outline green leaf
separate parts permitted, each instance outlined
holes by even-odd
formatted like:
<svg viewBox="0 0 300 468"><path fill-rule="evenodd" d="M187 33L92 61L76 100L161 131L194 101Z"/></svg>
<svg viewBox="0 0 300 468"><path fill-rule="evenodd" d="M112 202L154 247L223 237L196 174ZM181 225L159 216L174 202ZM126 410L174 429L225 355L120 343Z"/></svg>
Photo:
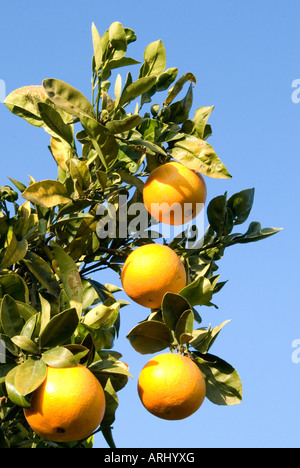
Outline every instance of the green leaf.
<svg viewBox="0 0 300 468"><path fill-rule="evenodd" d="M110 357L110 359L103 359L95 362L88 368L96 375L101 372L112 374L118 374L125 375L129 377L133 378L125 364L121 361L114 359L113 361Z"/></svg>
<svg viewBox="0 0 300 468"><path fill-rule="evenodd" d="M45 327L41 334L39 338L40 342L40 345L42 348L47 347L49 348L62 345L68 340L70 340L78 325L79 321L76 309L75 308L71 308L60 313L54 316Z"/></svg>
<svg viewBox="0 0 300 468"><path fill-rule="evenodd" d="M175 331L175 336L177 340L180 345L183 345L189 342L193 339L193 334L192 336L193 331L194 319L194 314L192 310L186 310L180 317L177 323Z"/></svg>
<svg viewBox="0 0 300 468"><path fill-rule="evenodd" d="M192 121L194 124L194 128L193 132L195 136L201 139L205 139L205 132L207 124L208 119L214 108L214 106L211 106L207 107L201 107L196 110L194 117Z"/></svg>
<svg viewBox="0 0 300 468"><path fill-rule="evenodd" d="M127 40L126 33L121 23L119 22L113 22L109 28L109 39L112 49L113 49L112 54L114 60L118 60L122 58L125 54L127 49Z"/></svg>
<svg viewBox="0 0 300 468"><path fill-rule="evenodd" d="M26 86L15 90L6 97L5 102L6 107L13 113L21 117L31 124L37 127L43 127L44 123L41 117L39 109L38 104L42 102L53 105L42 86Z"/></svg>
<svg viewBox="0 0 300 468"><path fill-rule="evenodd" d="M93 106L82 93L68 84L60 80L54 79L47 79L43 81L43 86L47 94L53 103L66 112L74 116L79 117L82 113L87 115L91 117L95 117Z"/></svg>
<svg viewBox="0 0 300 468"><path fill-rule="evenodd" d="M111 60L108 61L103 70L104 76L109 75L111 70L123 67L139 64L141 62L129 57L122 57L121 59Z"/></svg>
<svg viewBox="0 0 300 468"><path fill-rule="evenodd" d="M58 298L60 294L61 290L53 271L48 263L43 259L36 254L30 251L28 251L23 261L27 267L31 272L48 291L54 296Z"/></svg>
<svg viewBox="0 0 300 468"><path fill-rule="evenodd" d="M79 187L83 190L87 190L89 187L91 183L91 177L89 169L87 163L78 159L74 158L71 158L67 163L67 164L69 168L70 174L74 182L76 181L79 185Z"/></svg>
<svg viewBox="0 0 300 468"><path fill-rule="evenodd" d="M81 278L77 266L73 260L64 250L64 249L57 244L51 241L51 246L53 249L54 253L57 263L59 271L60 278L63 284L65 291L70 302L70 306L76 308L78 316L80 318L82 314L83 288Z"/></svg>
<svg viewBox="0 0 300 468"><path fill-rule="evenodd" d="M235 194L228 199L227 203L227 207L230 208L234 218L234 224L236 225L241 224L246 221L251 211L253 205L254 199L254 195L255 189L253 188L251 189L247 189Z"/></svg>
<svg viewBox="0 0 300 468"><path fill-rule="evenodd" d="M30 358L22 364L18 366L15 376L15 381L14 381L16 389L23 397L31 393L39 387L44 381L46 377L47 373L47 367L45 363L40 360L35 360Z"/></svg>
<svg viewBox="0 0 300 468"><path fill-rule="evenodd" d="M231 210L227 205L227 194L220 196L218 196L211 200L207 208L207 214L210 225L217 234L220 237L224 235L228 235L232 231L233 225L233 214Z"/></svg>
<svg viewBox="0 0 300 468"><path fill-rule="evenodd" d="M141 102L141 106L145 103L150 102L153 95L157 92L166 91L175 80L177 76L178 72L178 68L169 68L157 77L156 83L145 93L142 95Z"/></svg>
<svg viewBox="0 0 300 468"><path fill-rule="evenodd" d="M95 307L91 310L84 316L83 323L88 326L94 328L98 329L102 327L108 327L112 326L118 315L120 307L120 303L116 302L110 306L105 306L104 304L100 304ZM113 323L110 323L112 319Z"/></svg>
<svg viewBox="0 0 300 468"><path fill-rule="evenodd" d="M192 136L185 136L184 138L175 142L174 147L170 149L171 156L182 164L191 169L197 171L213 178L227 179L231 177L223 163L219 159L211 145L210 145L205 141Z"/></svg>
<svg viewBox="0 0 300 468"><path fill-rule="evenodd" d="M207 353L211 347L220 332L226 324L230 322L229 320L223 322L220 326L218 326L213 329L209 328L210 329L201 328L193 331L193 338L190 342L190 346L194 348L201 353Z"/></svg>
<svg viewBox="0 0 300 468"><path fill-rule="evenodd" d="M77 365L77 361L71 351L64 347L57 347L47 351L42 354L42 361L47 365L51 367L61 368L76 367Z"/></svg>
<svg viewBox="0 0 300 468"><path fill-rule="evenodd" d="M158 76L162 74L165 70L166 64L166 53L165 48L161 40L153 42L147 46L144 52L144 62L140 69L139 78L146 77L144 76L154 75Z"/></svg>
<svg viewBox="0 0 300 468"><path fill-rule="evenodd" d="M233 245L239 243L243 244L246 243L255 242L264 239L277 233L283 229L281 228L261 228L261 223L257 222L251 222L248 229L246 233L242 235L236 234L238 235L233 235L228 244L229 245Z"/></svg>
<svg viewBox="0 0 300 468"><path fill-rule="evenodd" d="M85 130L87 134L90 138L94 148L98 154L105 169L108 170L108 168L112 167L117 159L119 148L115 138L105 126L93 119L81 114L80 119L81 123Z"/></svg>
<svg viewBox="0 0 300 468"><path fill-rule="evenodd" d="M44 103L39 103L38 106L40 113L42 119L50 130L51 131L47 133L53 134L54 132L54 136L58 136L67 142L72 147L74 139L73 134L72 127L64 122L59 112L56 111L53 107L48 105Z"/></svg>
<svg viewBox="0 0 300 468"><path fill-rule="evenodd" d="M172 293L166 293L163 299L161 309L162 307L162 313L163 319L165 323L169 329L175 331L178 321L183 313L190 310L191 306L185 298L180 295Z"/></svg>
<svg viewBox="0 0 300 468"><path fill-rule="evenodd" d="M18 241L14 233L13 232L11 240L6 250L0 266L1 269L5 269L9 268L15 264L16 264L25 257L26 254L28 249L28 243L26 239L24 239L20 241Z"/></svg>
<svg viewBox="0 0 300 468"><path fill-rule="evenodd" d="M204 276L198 276L194 281L186 286L179 294L187 300L192 307L199 305L209 305L213 295L213 288L211 284L209 279Z"/></svg>
<svg viewBox="0 0 300 468"><path fill-rule="evenodd" d="M36 315L36 311L31 305L27 304L25 304L25 302L16 301L17 303L20 316L23 317L24 320L26 320L26 322Z"/></svg>
<svg viewBox="0 0 300 468"><path fill-rule="evenodd" d="M103 54L101 42L101 38L97 29L94 23L92 23L92 37L94 53L95 63L95 70L98 71L102 64L102 56Z"/></svg>
<svg viewBox="0 0 300 468"><path fill-rule="evenodd" d="M120 100L120 105L122 106L125 104L130 102L135 99L139 96L147 92L154 85L156 81L156 77L152 75L150 76L143 77L132 83L123 90Z"/></svg>
<svg viewBox="0 0 300 468"><path fill-rule="evenodd" d="M36 354L40 351L39 350L38 346L29 338L25 336L19 335L17 335L11 338L11 339L13 343L21 349L31 354Z"/></svg>
<svg viewBox="0 0 300 468"><path fill-rule="evenodd" d="M24 319L20 316L19 309L17 303L13 298L8 295L5 295L1 303L0 314L0 320L1 326L4 332L7 336L11 338L15 336L20 334L24 324Z"/></svg>
<svg viewBox="0 0 300 468"><path fill-rule="evenodd" d="M135 350L141 354L152 354L163 350L172 344L173 340L172 334L167 325L161 322L152 320L142 322L133 328L129 333L127 337Z"/></svg>
<svg viewBox="0 0 300 468"><path fill-rule="evenodd" d="M206 354L202 355L199 353L193 353L195 356L195 362L199 367L205 378L206 382L206 397L214 404L223 406L226 405L235 405L241 403L243 396L242 384L238 372L229 364L218 357Z"/></svg>
<svg viewBox="0 0 300 468"><path fill-rule="evenodd" d="M180 124L184 122L188 119L190 110L192 106L193 102L193 88L192 84L191 84L188 89L186 96L181 100L171 104L169 108L170 112L168 120L177 124Z"/></svg>
<svg viewBox="0 0 300 468"><path fill-rule="evenodd" d="M17 391L15 384L15 377L19 366L15 366L6 376L5 381L6 389L8 396L8 397L13 404L19 406L26 408L30 408L30 401L29 401Z"/></svg>
<svg viewBox="0 0 300 468"><path fill-rule="evenodd" d="M30 339L30 340L34 340L34 339L39 332L40 328L40 313L36 313L36 314L30 317L26 322L22 329L21 334L23 336ZM21 315L20 309L19 307L19 311Z"/></svg>
<svg viewBox="0 0 300 468"><path fill-rule="evenodd" d="M62 183L54 180L43 180L45 181L35 182L28 186L24 192L22 193L22 197L30 201L34 204L38 205L45 208L51 208L62 204L66 204L70 202L67 189Z"/></svg>
<svg viewBox="0 0 300 468"><path fill-rule="evenodd" d="M101 427L102 431L105 430L111 426L115 420L115 413L118 407L119 403L119 401L115 390L112 384L110 379L108 379L104 388L104 391L106 403L106 408L105 412L104 417L101 423Z"/></svg>
<svg viewBox="0 0 300 468"><path fill-rule="evenodd" d="M5 296L7 294L15 299L16 301L27 302L29 301L29 292L25 281L22 277L15 273L11 273L6 275L0 275L0 298Z"/></svg>
<svg viewBox="0 0 300 468"><path fill-rule="evenodd" d="M142 121L142 117L138 114L134 114L132 115L127 117L121 120L114 120L107 122L106 127L112 134L117 134L128 131L132 129L137 127Z"/></svg>
<svg viewBox="0 0 300 468"><path fill-rule="evenodd" d="M192 73L188 72L176 81L175 85L170 89L166 99L165 101L165 105L169 105L175 98L180 92L183 88L184 84L190 81L196 84L197 82L196 78Z"/></svg>

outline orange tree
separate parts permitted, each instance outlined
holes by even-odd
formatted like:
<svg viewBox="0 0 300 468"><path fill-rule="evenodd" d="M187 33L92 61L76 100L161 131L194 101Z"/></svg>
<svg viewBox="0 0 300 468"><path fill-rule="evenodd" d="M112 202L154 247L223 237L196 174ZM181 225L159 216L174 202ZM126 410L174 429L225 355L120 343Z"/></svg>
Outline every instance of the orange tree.
<svg viewBox="0 0 300 468"><path fill-rule="evenodd" d="M131 376L114 344L119 333L121 311L129 302L117 298L121 283L117 285L102 283L92 277L95 272L110 269L120 275L126 259L133 249L146 243L157 242L157 238L128 231L125 236L120 234L122 216L134 203L143 202L143 188L146 179L155 168L174 160L206 177L217 179L232 177L207 140L212 132L208 119L214 107L200 107L190 116L196 77L189 72L178 78L178 68L166 68L166 53L162 41L156 41L148 45L140 62L127 55L128 46L137 39L134 31L115 21L101 37L93 23L92 94L91 101L70 85L58 79L45 79L41 85L20 88L9 95L5 102L8 109L31 124L44 129L50 136L49 150L58 167L58 179L37 181L30 177L29 184L10 178L11 184L0 188L0 448L34 447L93 447L93 435L84 440L61 443L40 438L25 421L23 408L30 408L32 395L45 381L48 367L65 368L82 365L88 368L99 380L105 392L106 411L98 430L102 432L109 446L114 447L112 428L118 405L118 394ZM188 231L162 241L177 253L186 268L187 284L180 292L165 292L160 308L146 310L146 318L128 332L128 339L136 351L143 354L154 354L166 349L189 356L201 370L206 382L206 398L218 405L235 405L242 401L242 385L237 371L221 358L210 353L211 346L226 323L213 328L202 323L205 307L215 307L214 296L226 283L220 280L218 263L229 246L258 241L276 233L280 229L262 228L260 222L251 222L243 234L234 229L248 219L255 194L253 188L228 196L226 192L207 203L208 226L200 244L187 248ZM132 66L139 67L138 77L128 72L125 79L115 70ZM115 220L114 229L108 228L110 218ZM132 214L127 219L127 223L134 218Z"/></svg>

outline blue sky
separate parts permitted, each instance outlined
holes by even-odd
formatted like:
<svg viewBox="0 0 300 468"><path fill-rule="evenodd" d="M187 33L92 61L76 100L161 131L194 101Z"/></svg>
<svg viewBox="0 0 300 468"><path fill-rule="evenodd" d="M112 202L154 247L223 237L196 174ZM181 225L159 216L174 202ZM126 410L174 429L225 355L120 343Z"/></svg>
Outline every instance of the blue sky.
<svg viewBox="0 0 300 468"><path fill-rule="evenodd" d="M234 407L217 407L206 401L201 409L189 419L175 423L157 419L146 412L138 399L136 389L138 374L149 357L136 354L125 337L129 330L147 315L142 307L135 305L122 309L121 338L114 344L129 365L134 378L119 394L120 403L114 428L114 436L118 447L183 447L187 448L250 447L300 447L299 410L300 365L292 361L292 341L300 339L299 300L299 207L300 105L292 102L292 82L300 77L299 44L300 3L296 0L290 0L284 4L276 0L243 2L236 0L192 0L188 2L153 0L148 3L134 0L107 2L53 1L47 4L34 0L22 1L12 0L1 5L0 24L1 60L0 79L5 81L7 93L23 85L38 84L45 78L56 78L66 81L90 97L91 57L92 53L91 26L93 21L102 34L114 20L136 31L138 41L130 46L130 55L141 60L146 45L161 38L167 51L167 67L179 67L179 73L193 72L198 81L194 94L194 109L201 106L216 105L210 120L214 134L209 140L234 178L227 181L206 179L209 199L228 191L229 195L247 188L255 187L255 203L248 221L260 221L264 227L284 227L280 234L258 243L231 247L220 263L221 279L230 281L216 297L219 309L200 310L206 325L218 325L226 319L231 319L211 350L233 365L240 373L244 388L244 399L241 405ZM1 139L0 154L1 165L0 186L8 183L8 176L26 182L29 174L37 180L56 177L56 168L47 148L49 142L47 134L9 113L4 105L0 104ZM96 440L96 447L106 447L100 435ZM112 276L109 281L118 284L119 279ZM100 272L95 278L101 281Z"/></svg>

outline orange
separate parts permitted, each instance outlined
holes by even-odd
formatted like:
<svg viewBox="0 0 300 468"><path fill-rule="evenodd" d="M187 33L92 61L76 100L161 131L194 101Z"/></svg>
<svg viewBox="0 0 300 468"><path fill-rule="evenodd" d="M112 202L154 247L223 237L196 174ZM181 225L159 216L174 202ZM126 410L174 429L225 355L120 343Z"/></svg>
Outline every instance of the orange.
<svg viewBox="0 0 300 468"><path fill-rule="evenodd" d="M143 200L146 207L151 216L158 221L166 224L175 225L181 225L190 221L198 215L202 209L206 200L207 194L206 184L201 174L184 166L183 164L173 161L160 166L153 170L149 176L144 186L143 193Z"/></svg>
<svg viewBox="0 0 300 468"><path fill-rule="evenodd" d="M198 410L204 401L206 393L206 385L205 380L198 366L189 358L180 354L164 353L153 358L145 365L140 374L138 384L138 394L145 408L152 414L160 418L168 420L178 420L186 418L190 416Z"/></svg>
<svg viewBox="0 0 300 468"><path fill-rule="evenodd" d="M121 273L121 279L123 287L127 295L134 301L143 306L151 308L160 308L164 295L168 292L179 293L186 285L187 278L184 265L178 255L169 246L158 244L148 244L133 250L126 260Z"/></svg>
<svg viewBox="0 0 300 468"><path fill-rule="evenodd" d="M86 438L94 432L100 424L103 418L105 410L105 396L101 385L91 371L79 364L77 367L63 368L58 368L48 367L45 381L38 389L33 392L31 403L31 408L23 410L28 423L32 428L41 438L57 442L67 442L78 441Z"/></svg>

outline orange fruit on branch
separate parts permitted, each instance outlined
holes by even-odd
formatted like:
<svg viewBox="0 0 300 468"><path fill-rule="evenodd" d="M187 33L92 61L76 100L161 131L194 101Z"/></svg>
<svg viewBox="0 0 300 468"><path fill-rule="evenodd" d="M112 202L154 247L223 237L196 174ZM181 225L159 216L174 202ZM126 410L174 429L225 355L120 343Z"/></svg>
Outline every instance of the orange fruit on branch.
<svg viewBox="0 0 300 468"><path fill-rule="evenodd" d="M151 216L158 221L166 224L175 225L181 225L189 222L197 216L203 208L207 195L207 190L205 181L201 174L188 168L179 162L172 161L162 165L153 170L149 176L144 186L143 193L143 200L146 207Z"/></svg>
<svg viewBox="0 0 300 468"><path fill-rule="evenodd" d="M204 401L206 394L206 385L205 380L198 366L189 358L180 354L164 353L152 358L144 367L139 375L138 386L138 393L142 403L147 410L152 414L160 418L168 420L179 420L184 419L190 416L198 410Z"/></svg>
<svg viewBox="0 0 300 468"><path fill-rule="evenodd" d="M40 387L32 393L31 408L24 409L24 413L27 421L32 428L41 438L57 442L71 442L85 439L93 433L99 426L104 416L106 404L104 392L102 386L92 372L82 365L76 367L62 368L48 367L46 379Z"/></svg>
<svg viewBox="0 0 300 468"><path fill-rule="evenodd" d="M147 244L132 251L126 260L121 273L121 279L124 290L131 299L140 305L151 308L160 308L164 295L168 292L179 293L186 285L187 279L184 265L178 255L169 246L158 244Z"/></svg>

